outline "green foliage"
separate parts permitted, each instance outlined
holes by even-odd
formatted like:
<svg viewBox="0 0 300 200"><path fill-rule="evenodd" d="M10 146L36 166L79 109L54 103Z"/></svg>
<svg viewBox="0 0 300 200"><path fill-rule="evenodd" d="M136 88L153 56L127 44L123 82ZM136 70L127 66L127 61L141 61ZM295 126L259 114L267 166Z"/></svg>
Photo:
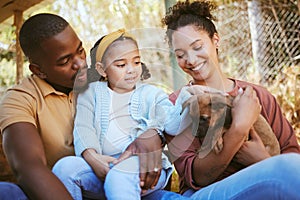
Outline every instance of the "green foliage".
<svg viewBox="0 0 300 200"><path fill-rule="evenodd" d="M16 38L15 33L15 27L13 26L3 26L0 31L0 60L6 59L8 61L13 60L15 56L15 50L14 52Z"/></svg>
<svg viewBox="0 0 300 200"><path fill-rule="evenodd" d="M282 72L281 76L277 76L277 79L268 87L271 92L276 98L278 102L282 109L283 113L292 125L298 138L299 144L300 142L300 103L299 105L300 99L300 66L295 65L297 66L290 66L285 68Z"/></svg>
<svg viewBox="0 0 300 200"><path fill-rule="evenodd" d="M11 86L15 84L16 80L16 65L14 61L15 60L10 60L2 59L0 63L0 91ZM30 74L30 71L28 67L27 68L28 63L25 63L24 66L24 76L26 76Z"/></svg>
<svg viewBox="0 0 300 200"><path fill-rule="evenodd" d="M52 3L37 10L29 11L24 13L24 21L30 16L42 12L56 13L64 17L72 26L78 34L81 39L89 57L89 50L100 37L112 31L114 31L120 28L125 28L130 31L151 27L161 27L161 19L165 11L163 1L159 0L148 0L144 1L140 0L123 0L105 1L83 0L57 0ZM12 60L12 62L0 63L1 65L0 86L8 86L15 83L15 62ZM13 26L6 26L0 33L0 43L1 43L14 47L15 44L15 31ZM10 60L14 58L15 51L13 47L6 50L0 51L1 56L1 60ZM151 72L152 61L157 60L155 54L162 54L153 51L145 56L146 60L144 60L148 65ZM160 45L164 38L154 41L152 35L147 37L147 40L151 40L153 48L156 45ZM164 77L166 78L164 82L169 82L170 77ZM158 55L158 57L168 57L166 56ZM169 73L164 73L168 75Z"/></svg>
<svg viewBox="0 0 300 200"><path fill-rule="evenodd" d="M112 31L122 28L126 28L128 30L149 27L160 27L160 20L164 12L164 8L162 5L163 1L159 0L149 0L145 1L137 0L122 0L106 1L84 0L77 1L71 0L58 0L53 3L52 10L63 17L68 20L83 41L86 49L90 49L97 40L102 36Z"/></svg>
<svg viewBox="0 0 300 200"><path fill-rule="evenodd" d="M0 75L1 73L0 82L0 86L4 87L7 86L13 85L15 81L16 68L10 67L14 65L11 62L2 60L4 61L1 62Z"/></svg>

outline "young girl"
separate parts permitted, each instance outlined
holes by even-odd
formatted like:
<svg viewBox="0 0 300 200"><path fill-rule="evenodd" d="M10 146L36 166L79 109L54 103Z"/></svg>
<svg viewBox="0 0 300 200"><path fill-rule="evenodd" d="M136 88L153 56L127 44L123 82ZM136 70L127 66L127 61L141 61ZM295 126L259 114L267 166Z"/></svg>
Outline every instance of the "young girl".
<svg viewBox="0 0 300 200"><path fill-rule="evenodd" d="M95 57L91 59L95 61L95 68L101 76L101 81L91 82L87 90L79 95L77 101L77 111L74 124L74 140L75 152L77 156L81 156L91 168L89 176L89 179L99 181L98 185L102 185L107 199L141 199L141 191L139 176L139 161L137 156L133 156L116 165L114 163L121 153L125 151L129 144L146 131L150 129L154 129L162 136L163 131L173 134L176 132L180 124L180 116L181 106L175 106L169 101L168 96L160 89L148 84L139 83L140 78L144 78L148 74L143 74L142 65L137 43L133 37L123 30L119 30L105 36L98 41L94 47ZM159 180L155 187L142 194L144 196L156 190L163 189L167 183L173 169L166 156L162 154L162 163L157 163L153 171L159 173L160 168L162 168Z"/></svg>

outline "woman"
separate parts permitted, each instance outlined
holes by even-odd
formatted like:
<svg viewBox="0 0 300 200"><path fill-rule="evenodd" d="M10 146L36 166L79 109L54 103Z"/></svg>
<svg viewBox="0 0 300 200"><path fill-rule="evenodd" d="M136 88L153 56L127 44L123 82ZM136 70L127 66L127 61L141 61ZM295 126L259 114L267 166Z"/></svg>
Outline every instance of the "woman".
<svg viewBox="0 0 300 200"><path fill-rule="evenodd" d="M274 97L265 89L259 86L227 77L221 70L218 60L218 50L220 38L212 21L214 18L210 12L217 7L210 1L198 1L192 2L187 1L176 3L162 21L167 27L167 37L181 69L193 78L188 85L194 85L207 86L227 93L236 97L232 108L232 124L229 130L223 135L224 147L220 155L210 152L205 158L199 158L197 152L201 145L198 139L194 139L188 130L175 137L167 136L169 150L173 157L175 166L180 178L180 193L198 199L204 198L209 199L225 199L240 198L238 199L265 197L273 197L272 190L278 191L276 196L285 195L291 199L299 198L296 187L290 183L295 182L298 188L300 183L299 176L292 175L287 182L283 183L284 187L288 185L294 189L281 190L276 183L287 176L288 172L286 168L299 165L299 155L293 154L282 156L271 157L256 132L251 128L260 112L271 126L280 144L281 153L287 153L292 152L299 153L300 151L293 129L283 115ZM170 95L170 99L175 102L180 90ZM268 187L268 179L274 182L273 186ZM269 188L263 191L258 189L265 183L264 188ZM244 89L242 95L238 92L240 88ZM249 135L251 139L245 142L245 138ZM260 171L268 169L268 173ZM273 167L276 163L277 170ZM292 161L287 163L285 159Z"/></svg>

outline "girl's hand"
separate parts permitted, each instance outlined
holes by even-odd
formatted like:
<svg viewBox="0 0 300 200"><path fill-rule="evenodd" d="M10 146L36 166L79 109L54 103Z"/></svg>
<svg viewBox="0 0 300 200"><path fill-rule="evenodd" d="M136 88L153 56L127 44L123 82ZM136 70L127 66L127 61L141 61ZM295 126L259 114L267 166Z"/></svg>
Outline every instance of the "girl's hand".
<svg viewBox="0 0 300 200"><path fill-rule="evenodd" d="M234 158L234 162L235 161L242 164L246 166L248 166L255 163L267 158L271 157L263 143L260 137L253 128L251 128L249 134L249 140L244 142L244 143L241 147L237 153Z"/></svg>
<svg viewBox="0 0 300 200"><path fill-rule="evenodd" d="M110 168L109 169L109 164L116 160L116 158L110 156L99 154L93 149L87 149L82 154L84 158L92 168L94 172L99 179L104 181L107 174Z"/></svg>

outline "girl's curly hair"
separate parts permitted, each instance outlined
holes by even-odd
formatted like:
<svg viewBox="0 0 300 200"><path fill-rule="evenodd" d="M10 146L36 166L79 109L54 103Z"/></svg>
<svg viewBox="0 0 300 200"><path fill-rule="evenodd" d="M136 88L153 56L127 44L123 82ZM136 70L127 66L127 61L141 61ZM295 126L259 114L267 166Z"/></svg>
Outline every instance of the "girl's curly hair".
<svg viewBox="0 0 300 200"><path fill-rule="evenodd" d="M106 79L100 75L95 68L96 64L96 55L97 49L100 43L105 36L103 36L98 40L90 50L91 65L89 69L88 67L88 82L103 81ZM142 70L141 79L142 81L147 79L151 77L150 71L149 70L146 65L142 62L141 64ZM114 41L128 39L132 40L138 47L138 45L135 39L129 37L125 37L121 36L121 37Z"/></svg>
<svg viewBox="0 0 300 200"><path fill-rule="evenodd" d="M183 2L178 2L172 7L168 11L166 15L162 20L163 25L167 25L167 32L166 32L168 39L170 45L172 42L172 33L179 28L189 25L194 25L200 30L205 30L209 35L211 39L217 31L216 28L212 21L217 19L210 13L218 8L215 3L211 1L204 0L192 1L187 0Z"/></svg>

